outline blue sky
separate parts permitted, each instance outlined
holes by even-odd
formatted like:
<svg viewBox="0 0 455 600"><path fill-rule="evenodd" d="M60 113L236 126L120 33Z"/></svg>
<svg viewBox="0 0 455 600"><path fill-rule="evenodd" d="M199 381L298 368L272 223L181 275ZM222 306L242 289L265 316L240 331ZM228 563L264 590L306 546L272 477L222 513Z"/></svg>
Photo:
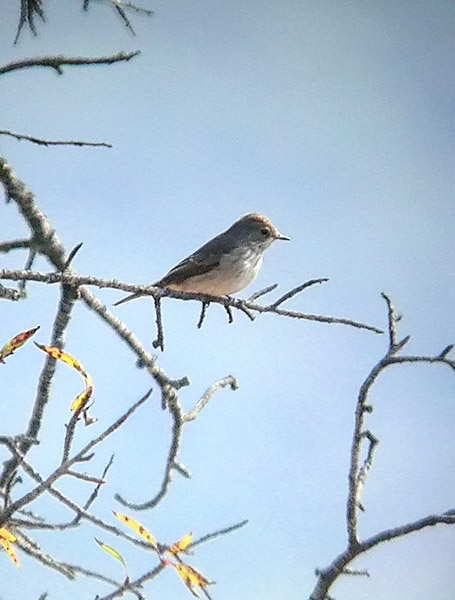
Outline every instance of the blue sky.
<svg viewBox="0 0 455 600"><path fill-rule="evenodd" d="M67 69L62 77L44 68L13 73L0 77L2 128L52 139L81 139L114 143L114 149L42 148L1 136L0 151L31 189L68 250L81 241L85 242L73 265L81 273L147 284L247 211L264 212L292 242L275 244L267 253L261 274L244 296L276 281L282 291L310 278L329 277L330 282L293 299L288 308L355 319L385 327L387 311L379 293L387 291L402 316L400 335L412 334L408 353L436 354L455 339L454 144L454 51L455 7L450 2L262 1L198 1L154 3L154 17L133 19L137 36L128 35L113 12L94 2L88 15L69 3L48 2L47 22L34 39L27 30L13 47L16 7L5 7L0 25L2 63L37 54L98 55L140 49L143 55L127 64ZM212 590L215 600L307 598L314 584L314 568L326 566L344 546L347 469L355 403L360 383L386 350L386 337L345 327L293 321L266 314L251 323L240 313L229 327L220 306L211 307L202 331L196 330L197 303L164 302L166 349L159 362L173 378L188 375L193 384L181 392L182 405L188 410L213 381L232 372L241 384L238 392L221 391L185 432L180 458L193 474L191 482L176 476L169 495L154 512L133 514L161 541L172 541L190 529L198 536L248 517L248 528L197 550L192 562L218 584ZM454 373L438 364L390 368L375 385L371 400L376 408L367 425L381 439L365 491L361 530L364 535L452 507L454 458ZM339 600L453 598L455 535L450 528L439 527L384 546L359 559L354 566L368 569L372 577L340 580L332 594ZM77 434L82 445L149 389L150 380L134 367L134 358L92 314L79 306L67 337L67 351L77 356L95 380L97 426ZM113 450L116 456L109 483L92 510L108 521L117 490L139 502L152 496L160 482L169 435L168 418L160 411L157 390L147 406L100 450L92 469L100 471ZM35 536L44 549L57 557L122 577L116 563L94 546L94 533L120 550L137 576L152 564L149 556L87 526L77 533ZM27 420L43 358L30 344L2 369L4 397L0 405L2 433L19 434ZM73 585L21 555L22 571L15 572L5 556L0 555L0 573L7 573L0 599L28 600L48 589L51 598L91 598L109 590L86 580ZM78 378L61 365L54 385L49 417L31 457L44 474L50 471L58 458L70 401L81 390ZM1 339L40 323L37 342L48 343L59 290L30 284L28 302L0 304ZM113 309L146 345L154 338L154 319L149 301L143 300ZM165 573L147 586L149 596L172 600L189 595L174 574ZM12 204L2 206L2 240L27 234ZM66 512L58 505L44 500L40 505L52 521L65 518ZM21 268L26 258L19 253L0 257L4 267ZM64 482L60 487L77 498L86 498L80 483ZM119 293L103 289L98 295L109 305L119 298ZM49 269L41 258L35 268Z"/></svg>

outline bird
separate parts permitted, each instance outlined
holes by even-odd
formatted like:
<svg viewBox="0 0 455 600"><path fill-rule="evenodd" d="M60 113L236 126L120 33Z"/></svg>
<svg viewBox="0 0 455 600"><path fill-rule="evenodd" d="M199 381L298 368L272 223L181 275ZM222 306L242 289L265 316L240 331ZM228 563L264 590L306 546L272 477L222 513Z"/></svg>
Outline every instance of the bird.
<svg viewBox="0 0 455 600"><path fill-rule="evenodd" d="M214 296L228 296L244 289L255 279L261 267L265 250L276 240L290 240L290 238L280 233L268 218L258 213L250 213L241 217L226 230L208 241L196 251L181 261L166 274L152 285L177 291L198 294L204 294ZM139 292L128 295L116 302L114 307L146 295Z"/></svg>

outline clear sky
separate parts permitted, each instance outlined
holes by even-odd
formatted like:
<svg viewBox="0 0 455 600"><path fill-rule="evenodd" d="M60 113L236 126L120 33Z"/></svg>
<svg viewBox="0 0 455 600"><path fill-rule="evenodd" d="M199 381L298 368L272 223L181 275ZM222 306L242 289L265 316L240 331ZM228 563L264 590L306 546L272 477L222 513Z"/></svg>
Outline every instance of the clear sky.
<svg viewBox="0 0 455 600"><path fill-rule="evenodd" d="M151 4L156 14L150 19L132 17L137 36L131 37L115 14L95 1L86 15L77 3L47 1L47 21L35 39L27 30L13 47L18 1L3 8L0 25L1 63L39 54L98 55L140 49L143 55L126 64L65 69L63 77L44 69L18 71L0 77L1 128L53 139L78 139L112 142L114 149L44 148L0 136L0 151L29 186L68 250L81 241L85 242L73 265L81 273L148 284L245 212L266 214L292 241L275 244L267 253L261 274L244 295L276 282L282 292L310 278L328 277L330 282L293 299L288 308L361 320L384 328L387 311L379 293L387 291L401 315L400 336L412 335L408 353L435 355L455 339L455 172L454 168L455 4L445 1L231 0L172 0ZM166 349L159 362L173 378L189 376L193 384L181 392L182 404L188 410L213 381L232 372L239 380L239 391L221 391L184 433L180 459L194 475L191 481L175 475L169 495L152 513L131 513L161 541L170 543L191 529L197 537L248 517L247 528L198 549L191 562L218 585L210 590L215 600L299 600L307 598L315 583L314 568L326 566L344 547L347 474L354 410L359 385L386 350L386 337L342 326L299 322L265 314L252 323L240 313L228 327L223 309L212 305L202 330L197 331L198 304L164 301ZM390 368L375 385L371 399L375 409L367 423L380 442L363 497L366 512L360 516L362 536L453 507L455 374L439 364ZM384 546L359 559L354 566L368 569L371 577L341 579L331 592L339 600L453 600L455 529L440 526ZM156 493L169 440L169 422L155 392L147 406L103 447L88 472L99 474L112 451L117 453L111 476L92 511L111 522L117 490L134 501L145 501ZM100 423L78 433L78 443L90 440L148 389L151 380L134 366L134 356L82 305L76 309L65 348L81 361L96 383L94 412ZM152 557L86 525L79 533L33 534L44 550L58 558L122 578L120 566L95 546L93 534L119 549L135 577L154 564ZM22 555L19 573L0 552L0 600L32 600L48 589L50 599L91 599L110 588L85 580L73 584ZM11 435L24 431L44 357L30 344L2 367L1 433ZM58 461L69 403L80 390L80 379L61 364L54 384L48 419L30 459L45 475ZM1 343L19 331L41 324L37 342L48 344L59 289L30 284L27 302L0 304ZM154 316L148 299L113 309L147 346L154 337ZM146 597L173 600L190 596L174 574L166 572L147 586ZM1 207L1 239L12 239L28 233L12 203ZM39 506L53 522L69 515L60 505L43 499ZM81 502L90 490L71 480L59 486ZM19 252L0 257L2 266L22 269L26 257ZM110 306L121 294L104 289L98 295ZM35 268L50 269L41 258Z"/></svg>

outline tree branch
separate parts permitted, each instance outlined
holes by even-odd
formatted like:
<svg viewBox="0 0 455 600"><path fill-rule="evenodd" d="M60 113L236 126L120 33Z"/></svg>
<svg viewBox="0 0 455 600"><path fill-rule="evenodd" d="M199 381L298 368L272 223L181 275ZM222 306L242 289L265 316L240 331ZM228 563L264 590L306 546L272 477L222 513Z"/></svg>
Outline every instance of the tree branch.
<svg viewBox="0 0 455 600"><path fill-rule="evenodd" d="M140 51L134 51L132 52L120 52L116 54L100 57L66 57L62 55L37 57L33 58L28 58L12 62L0 67L0 75L16 70L34 67L47 67L55 70L59 75L63 74L63 66L70 66L92 65L105 64L112 64L118 62L128 61L140 54Z"/></svg>
<svg viewBox="0 0 455 600"><path fill-rule="evenodd" d="M9 130L0 130L0 135L7 135L14 138L18 140L25 140L39 145L50 146L58 146L62 145L81 146L102 147L113 148L112 144L104 142L99 142L73 141L61 141L49 140L43 139L28 135L16 133Z"/></svg>
<svg viewBox="0 0 455 600"><path fill-rule="evenodd" d="M83 285L92 285L102 288L112 288L156 298L168 297L187 301L194 300L209 304L214 303L219 304L226 308L235 308L243 312L252 311L259 313L269 313L296 319L313 321L331 324L341 324L382 334L382 330L374 326L344 318L298 312L277 308L274 303L267 305L263 305L237 298L226 296L214 296L176 291L166 288L159 287L124 283L115 279L109 279L87 276L79 276L73 273L40 273L28 271L2 269L0 273L0 279L38 281L49 284L64 283L77 287ZM312 280L298 286L279 299L279 304L312 285L320 280Z"/></svg>
<svg viewBox="0 0 455 600"><path fill-rule="evenodd" d="M451 359L447 356L454 346L448 346L436 356L396 356L409 341L410 335L398 341L396 327L400 319L387 295L382 295L387 304L388 318L388 347L385 355L372 369L360 388L355 413L355 419L351 450L350 465L348 479L348 492L346 508L346 519L348 538L347 548L333 560L329 566L322 570L317 570L318 580L309 600L326 600L331 587L339 576L350 572L346 570L347 565L358 556L383 542L388 541L436 524L455 524L455 516L450 510L441 515L430 515L416 521L405 524L392 529L382 531L363 541L359 540L358 527L358 511L363 509L360 498L368 473L372 466L374 452L379 441L371 431L364 429L365 416L373 411L368 401L370 390L377 379L389 366L394 364L418 362L447 364L455 371L455 359ZM366 456L362 464L360 462L362 443L366 440L368 444Z"/></svg>

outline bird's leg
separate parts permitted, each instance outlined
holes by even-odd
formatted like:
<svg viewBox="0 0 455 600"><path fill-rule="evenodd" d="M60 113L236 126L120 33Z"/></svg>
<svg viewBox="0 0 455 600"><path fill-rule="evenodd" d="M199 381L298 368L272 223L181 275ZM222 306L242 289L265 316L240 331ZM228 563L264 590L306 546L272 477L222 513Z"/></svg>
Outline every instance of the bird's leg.
<svg viewBox="0 0 455 600"><path fill-rule="evenodd" d="M206 313L206 311L210 303L211 302L203 301L202 302L201 313L197 324L197 328L200 329L202 326Z"/></svg>

